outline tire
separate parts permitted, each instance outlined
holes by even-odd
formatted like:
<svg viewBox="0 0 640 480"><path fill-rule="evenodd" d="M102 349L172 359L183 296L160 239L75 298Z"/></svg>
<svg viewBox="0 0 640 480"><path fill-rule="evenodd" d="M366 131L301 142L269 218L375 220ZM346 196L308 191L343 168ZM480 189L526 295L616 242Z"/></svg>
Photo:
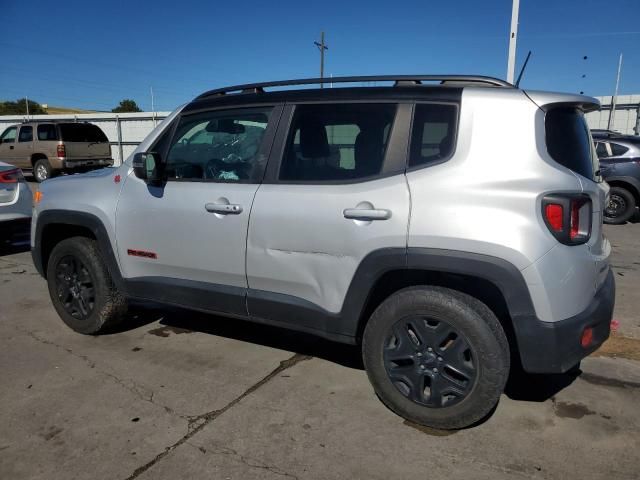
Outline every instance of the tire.
<svg viewBox="0 0 640 480"><path fill-rule="evenodd" d="M401 290L387 298L374 312L365 329L363 340L363 358L366 371L375 391L384 404L400 416L414 423L441 429L459 429L473 425L487 416L497 404L506 384L510 367L510 355L508 341L498 319L485 304L470 296L454 290L439 287L419 286ZM417 388L410 386L417 383Z"/></svg>
<svg viewBox="0 0 640 480"><path fill-rule="evenodd" d="M94 240L84 237L73 237L64 240L57 244L51 253L47 266L47 278L49 293L54 307L61 318L70 328L79 333L91 335L100 334L121 322L127 311L127 300L116 288L100 254L97 244Z"/></svg>
<svg viewBox="0 0 640 480"><path fill-rule="evenodd" d="M634 216L636 209L636 200L632 193L626 189L621 187L613 186L610 190L609 196L610 200L609 204L605 208L603 219L604 223L611 224L622 224L628 221Z"/></svg>
<svg viewBox="0 0 640 480"><path fill-rule="evenodd" d="M33 166L33 176L36 181L40 183L52 177L53 175L53 171L50 164L47 159L38 159Z"/></svg>

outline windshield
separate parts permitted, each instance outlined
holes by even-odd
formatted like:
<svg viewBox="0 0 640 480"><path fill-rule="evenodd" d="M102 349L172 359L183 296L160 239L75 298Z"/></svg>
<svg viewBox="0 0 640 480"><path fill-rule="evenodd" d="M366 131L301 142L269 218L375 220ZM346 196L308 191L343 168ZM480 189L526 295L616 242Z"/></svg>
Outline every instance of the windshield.
<svg viewBox="0 0 640 480"><path fill-rule="evenodd" d="M81 123L70 123L68 124L60 124L59 126L61 134L61 140L68 142L81 142L104 143L109 142L106 136L99 127L91 124Z"/></svg>

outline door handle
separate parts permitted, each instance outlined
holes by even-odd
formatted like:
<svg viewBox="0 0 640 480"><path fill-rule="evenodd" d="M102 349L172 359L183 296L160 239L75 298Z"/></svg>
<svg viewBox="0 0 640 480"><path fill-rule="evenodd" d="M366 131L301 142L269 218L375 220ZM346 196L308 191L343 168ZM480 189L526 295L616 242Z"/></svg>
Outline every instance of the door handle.
<svg viewBox="0 0 640 480"><path fill-rule="evenodd" d="M208 212L226 215L229 214L240 214L243 210L242 206L237 204L228 204L210 203L206 203L205 208Z"/></svg>
<svg viewBox="0 0 640 480"><path fill-rule="evenodd" d="M14 146L12 145L8 148L12 150L14 149Z"/></svg>
<svg viewBox="0 0 640 480"><path fill-rule="evenodd" d="M391 218L392 212L386 209L368 209L354 208L351 208L343 210L343 214L346 219L361 220L365 221L382 220L386 220Z"/></svg>

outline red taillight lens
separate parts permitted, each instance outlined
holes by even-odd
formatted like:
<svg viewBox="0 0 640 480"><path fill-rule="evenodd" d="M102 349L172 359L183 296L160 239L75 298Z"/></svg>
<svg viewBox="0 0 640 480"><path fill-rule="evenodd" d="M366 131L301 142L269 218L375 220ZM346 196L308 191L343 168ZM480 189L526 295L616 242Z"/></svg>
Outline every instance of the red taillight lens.
<svg viewBox="0 0 640 480"><path fill-rule="evenodd" d="M552 194L544 197L542 203L542 211L545 223L555 238L560 242L567 245L573 245L584 244L589 240L591 232L592 212L592 202L588 195L582 194L566 194Z"/></svg>
<svg viewBox="0 0 640 480"><path fill-rule="evenodd" d="M57 156L60 157L66 157L66 149L64 144L60 144L58 145L57 146Z"/></svg>
<svg viewBox="0 0 640 480"><path fill-rule="evenodd" d="M22 174L20 169L14 169L8 171L0 172L0 182L5 184L10 183L18 183L22 178Z"/></svg>
<svg viewBox="0 0 640 480"><path fill-rule="evenodd" d="M553 231L560 232L563 230L564 226L563 218L564 216L564 211L562 205L556 204L547 204L544 211L546 219L550 227Z"/></svg>

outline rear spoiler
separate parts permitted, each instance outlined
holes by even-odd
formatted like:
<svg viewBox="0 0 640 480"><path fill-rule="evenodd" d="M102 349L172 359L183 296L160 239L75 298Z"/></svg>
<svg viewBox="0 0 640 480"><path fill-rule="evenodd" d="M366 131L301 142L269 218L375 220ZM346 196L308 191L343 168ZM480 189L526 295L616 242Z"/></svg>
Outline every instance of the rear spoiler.
<svg viewBox="0 0 640 480"><path fill-rule="evenodd" d="M585 112L595 111L600 109L600 102L595 98L583 95L560 93L537 91L523 91L526 96L541 109L545 112L552 108L560 106L566 106L578 108Z"/></svg>

